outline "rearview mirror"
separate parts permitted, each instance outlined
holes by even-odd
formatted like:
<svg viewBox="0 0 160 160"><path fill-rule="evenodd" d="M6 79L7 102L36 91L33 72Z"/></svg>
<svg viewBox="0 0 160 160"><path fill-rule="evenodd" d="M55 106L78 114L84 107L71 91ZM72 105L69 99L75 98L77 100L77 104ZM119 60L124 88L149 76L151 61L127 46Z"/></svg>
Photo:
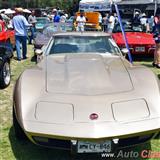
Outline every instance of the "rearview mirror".
<svg viewBox="0 0 160 160"><path fill-rule="evenodd" d="M121 51L124 57L129 53L127 52L129 52L127 48L122 48Z"/></svg>

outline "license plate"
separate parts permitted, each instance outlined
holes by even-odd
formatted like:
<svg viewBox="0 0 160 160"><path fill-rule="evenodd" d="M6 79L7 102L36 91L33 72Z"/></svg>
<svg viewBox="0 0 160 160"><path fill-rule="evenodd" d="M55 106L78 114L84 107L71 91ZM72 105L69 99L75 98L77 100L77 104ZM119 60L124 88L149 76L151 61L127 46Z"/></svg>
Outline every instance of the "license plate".
<svg viewBox="0 0 160 160"><path fill-rule="evenodd" d="M137 52L145 52L145 47L136 47L135 50Z"/></svg>
<svg viewBox="0 0 160 160"><path fill-rule="evenodd" d="M79 141L78 144L78 153L96 153L107 152L111 152L111 141L106 141L98 143L91 142L87 142Z"/></svg>

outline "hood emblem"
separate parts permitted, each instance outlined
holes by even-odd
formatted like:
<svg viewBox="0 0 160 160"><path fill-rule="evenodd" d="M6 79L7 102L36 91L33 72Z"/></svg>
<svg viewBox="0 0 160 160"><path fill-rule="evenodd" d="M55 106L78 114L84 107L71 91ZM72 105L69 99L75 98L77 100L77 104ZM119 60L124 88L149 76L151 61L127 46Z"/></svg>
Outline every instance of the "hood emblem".
<svg viewBox="0 0 160 160"><path fill-rule="evenodd" d="M92 120L97 120L98 118L98 114L94 113L93 113L88 117Z"/></svg>

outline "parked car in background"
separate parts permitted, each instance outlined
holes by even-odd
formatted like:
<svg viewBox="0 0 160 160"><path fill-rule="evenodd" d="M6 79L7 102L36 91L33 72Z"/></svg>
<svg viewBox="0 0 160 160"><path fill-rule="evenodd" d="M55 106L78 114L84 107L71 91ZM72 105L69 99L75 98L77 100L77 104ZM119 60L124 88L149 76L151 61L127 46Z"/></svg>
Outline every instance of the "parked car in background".
<svg viewBox="0 0 160 160"><path fill-rule="evenodd" d="M67 149L80 154L87 153L96 153L109 152L113 153L114 149L134 145L145 142L156 136L160 129L160 102L159 81L151 70L143 66L135 66L129 63L122 55L120 50L110 35L102 32L64 32L62 33L54 33L45 50L46 51L38 50L35 52L42 58L35 68L25 70L18 79L15 86L13 104L13 124L16 137L22 140L26 136L33 142L38 145L58 148Z"/></svg>
<svg viewBox="0 0 160 160"><path fill-rule="evenodd" d="M6 24L2 21L0 21L0 43L4 43L2 44L6 43L10 44L12 47L13 49L15 46L15 32L12 28L8 28Z"/></svg>
<svg viewBox="0 0 160 160"><path fill-rule="evenodd" d="M143 32L141 25L136 26L132 25L129 23L123 22L123 26L126 34L126 38L127 38L131 54L140 54L153 55L155 50L155 42L153 38L153 35L150 33ZM116 24L113 31L113 38L116 42L120 48L125 48L125 44L122 33L121 29L119 24Z"/></svg>
<svg viewBox="0 0 160 160"><path fill-rule="evenodd" d="M68 22L66 23L60 23L54 24L52 23L48 24L45 26L44 27L42 32L37 32L36 36L34 40L34 52L37 49L41 49L43 46L47 44L50 39L53 35L53 34L57 32L61 32L72 31L73 29L73 23Z"/></svg>
<svg viewBox="0 0 160 160"><path fill-rule="evenodd" d="M85 27L85 31L101 31L102 29L100 24L99 23L99 17L101 16L99 12L84 12L84 15L86 19ZM80 14L80 12L78 12L77 11L76 16L79 16ZM76 21L75 23L75 29L77 26Z"/></svg>
<svg viewBox="0 0 160 160"><path fill-rule="evenodd" d="M10 83L11 78L10 61L13 55L13 49L15 46L15 39L14 30L8 29L4 22L2 21L0 21L0 87L1 89L7 87Z"/></svg>
<svg viewBox="0 0 160 160"><path fill-rule="evenodd" d="M0 89L6 88L10 83L11 79L11 75L10 62L13 55L13 53L11 48L7 48L9 47L5 45L7 44L2 43L4 44L0 43Z"/></svg>
<svg viewBox="0 0 160 160"><path fill-rule="evenodd" d="M37 17L36 19L37 21L35 25L36 31L37 32L39 32L43 30L44 26L48 24L49 22L50 24L50 21L48 17Z"/></svg>

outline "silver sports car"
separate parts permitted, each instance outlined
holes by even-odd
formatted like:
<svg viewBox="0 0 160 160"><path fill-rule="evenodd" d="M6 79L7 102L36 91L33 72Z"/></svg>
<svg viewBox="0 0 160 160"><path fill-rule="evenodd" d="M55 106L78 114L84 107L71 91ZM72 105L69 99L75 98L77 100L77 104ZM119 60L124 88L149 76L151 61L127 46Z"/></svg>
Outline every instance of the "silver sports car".
<svg viewBox="0 0 160 160"><path fill-rule="evenodd" d="M73 32L69 33L57 33L52 37L43 51L39 50L36 52L40 58L39 62L36 67L24 71L18 79L14 89L13 116L13 122L16 136L20 139L26 136L35 144L52 147L75 150L78 153L84 153L111 152L114 148L137 144L145 142L156 136L160 129L160 88L159 81L152 71L143 66L135 66L129 63L124 57L114 41L109 34L98 32Z"/></svg>

